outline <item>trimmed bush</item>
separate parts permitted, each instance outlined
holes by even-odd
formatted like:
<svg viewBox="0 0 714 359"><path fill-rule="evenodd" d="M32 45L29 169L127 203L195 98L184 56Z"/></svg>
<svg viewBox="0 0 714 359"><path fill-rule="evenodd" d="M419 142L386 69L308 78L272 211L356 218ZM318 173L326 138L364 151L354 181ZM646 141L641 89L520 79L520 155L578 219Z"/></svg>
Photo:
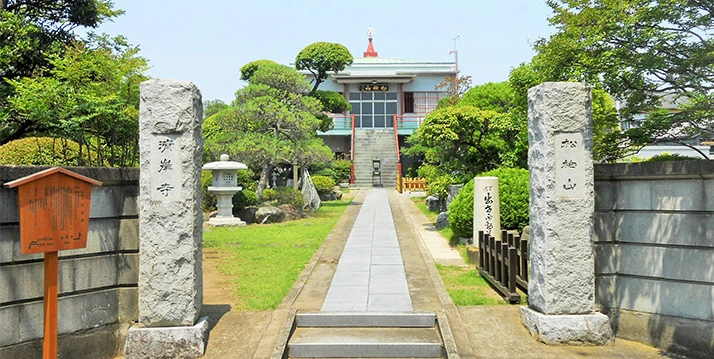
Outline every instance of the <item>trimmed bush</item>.
<svg viewBox="0 0 714 359"><path fill-rule="evenodd" d="M202 208L204 212L210 212L216 210L217 199L215 195L206 189L212 184L212 175L211 171L205 170L201 172L202 194Z"/></svg>
<svg viewBox="0 0 714 359"><path fill-rule="evenodd" d="M255 191L249 190L244 189L233 196L232 200L234 208L234 210L243 209L247 207L253 206L257 206L259 204L257 195Z"/></svg>
<svg viewBox="0 0 714 359"><path fill-rule="evenodd" d="M263 190L262 197L262 201L265 202L269 202L275 200L277 197L277 191L274 189L268 188Z"/></svg>
<svg viewBox="0 0 714 359"><path fill-rule="evenodd" d="M329 193L334 189L335 185L335 181L330 177L315 175L317 176L312 176L312 180L315 186L318 193L321 194L325 194Z"/></svg>
<svg viewBox="0 0 714 359"><path fill-rule="evenodd" d="M8 142L0 147L0 164L7 165L16 165L41 166L45 165L52 166L79 166L79 147L78 143L67 139L46 137L29 137ZM83 165L89 163L89 156L86 152L86 148L83 148L82 159L83 157Z"/></svg>
<svg viewBox="0 0 714 359"><path fill-rule="evenodd" d="M651 162L670 161L674 161L697 160L707 160L702 157L695 157L683 155L676 153L671 153L665 152L647 159L643 162Z"/></svg>
<svg viewBox="0 0 714 359"><path fill-rule="evenodd" d="M332 179L334 179L336 183L349 182L350 177L351 173L351 166L352 162L347 159L337 159L339 160L334 160L331 164L336 176Z"/></svg>
<svg viewBox="0 0 714 359"><path fill-rule="evenodd" d="M499 177L500 213L501 229L514 229L520 231L529 223L529 172L524 169L502 168L479 174L479 177ZM454 234L460 237L471 237L473 229L473 206L474 184L472 179L463 188L459 194L449 207L449 223Z"/></svg>
<svg viewBox="0 0 714 359"><path fill-rule="evenodd" d="M300 209L304 208L305 202L303 198L302 192L292 187L277 187L277 193L276 198L278 205L287 204L292 204L295 208Z"/></svg>
<svg viewBox="0 0 714 359"><path fill-rule="evenodd" d="M310 173L313 178L316 176L322 176L331 178L333 181L337 182L337 173L331 168L324 168L314 173Z"/></svg>

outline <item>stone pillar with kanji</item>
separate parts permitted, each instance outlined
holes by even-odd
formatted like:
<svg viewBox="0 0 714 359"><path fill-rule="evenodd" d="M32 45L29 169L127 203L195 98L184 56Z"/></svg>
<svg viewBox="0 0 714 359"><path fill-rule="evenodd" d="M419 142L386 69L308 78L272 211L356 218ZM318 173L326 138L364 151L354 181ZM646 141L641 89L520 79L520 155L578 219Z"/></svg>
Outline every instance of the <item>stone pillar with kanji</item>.
<svg viewBox="0 0 714 359"><path fill-rule="evenodd" d="M595 311L595 283L593 237L594 233L594 186L591 89L580 83L545 83L528 90L528 117L530 189L530 277L528 285L528 307L521 307L521 316L524 325L534 337L547 344L604 344L610 342L613 337L607 316Z"/></svg>
<svg viewBox="0 0 714 359"><path fill-rule="evenodd" d="M125 347L125 358L163 358L168 353L182 353L180 358L196 358L204 354L207 331L207 321L200 317L203 299L202 250L203 221L201 201L201 174L203 151L203 139L201 131L202 101L200 92L196 86L189 82L153 79L142 83L140 87L140 200L140 221L139 324L130 329Z"/></svg>

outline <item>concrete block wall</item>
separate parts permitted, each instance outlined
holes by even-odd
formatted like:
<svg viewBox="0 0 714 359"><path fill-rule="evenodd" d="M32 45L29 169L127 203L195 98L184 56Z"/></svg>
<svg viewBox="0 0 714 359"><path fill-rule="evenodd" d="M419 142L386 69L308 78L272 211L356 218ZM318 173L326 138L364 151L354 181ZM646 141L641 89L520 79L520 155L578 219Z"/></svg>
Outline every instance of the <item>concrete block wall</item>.
<svg viewBox="0 0 714 359"><path fill-rule="evenodd" d="M68 167L68 169L103 182L103 187L94 187L92 194L87 248L61 251L59 255L58 346L59 357L70 358L88 357L95 358L112 358L121 352L125 332L138 316L137 301L138 263L138 190L139 170L132 168L100 168ZM23 255L20 248L19 219L16 189L7 189L2 184L42 170L48 167L0 166L0 328L0 358L36 358L42 356L43 316L43 254Z"/></svg>
<svg viewBox="0 0 714 359"><path fill-rule="evenodd" d="M714 161L679 161L630 164L595 165L595 207L596 301L598 306L610 316L618 337L640 341L674 352L680 352L697 357L714 357Z"/></svg>

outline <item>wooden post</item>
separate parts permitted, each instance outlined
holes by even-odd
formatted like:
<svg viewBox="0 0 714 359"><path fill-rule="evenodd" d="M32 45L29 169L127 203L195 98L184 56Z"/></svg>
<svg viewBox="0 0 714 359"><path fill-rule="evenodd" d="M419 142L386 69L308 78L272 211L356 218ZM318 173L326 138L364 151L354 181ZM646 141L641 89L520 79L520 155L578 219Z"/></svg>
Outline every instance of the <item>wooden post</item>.
<svg viewBox="0 0 714 359"><path fill-rule="evenodd" d="M299 166L295 165L293 165L293 185L294 189L298 190L298 176Z"/></svg>
<svg viewBox="0 0 714 359"><path fill-rule="evenodd" d="M57 359L57 342L58 336L57 332L58 322L58 251L44 253L44 327L43 352L43 359Z"/></svg>

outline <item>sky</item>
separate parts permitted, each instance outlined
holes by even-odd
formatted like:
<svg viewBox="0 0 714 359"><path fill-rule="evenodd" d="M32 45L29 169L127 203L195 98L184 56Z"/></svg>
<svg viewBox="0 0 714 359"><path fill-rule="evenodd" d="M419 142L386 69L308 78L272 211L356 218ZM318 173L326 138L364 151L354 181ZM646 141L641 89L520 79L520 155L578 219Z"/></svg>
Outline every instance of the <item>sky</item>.
<svg viewBox="0 0 714 359"><path fill-rule="evenodd" d="M147 74L152 77L194 82L201 91L204 100L220 99L229 104L233 99L235 91L246 84L239 79L241 66L257 59L268 59L284 64L293 63L296 55L307 45L320 41L335 42L346 46L355 58L362 57L367 45L366 29L371 26L375 30L374 45L380 57L427 61L453 61L452 49L458 50L460 74L472 76L473 85L507 80L509 71L523 62L529 61L533 55L532 45L538 39L554 33L547 20L551 13L544 0L362 0L358 1L290 0L191 1L181 0L114 0L115 8L124 10L125 14L100 26L96 31L116 35L124 35L130 43L141 47L140 55L148 59L151 67Z"/></svg>

